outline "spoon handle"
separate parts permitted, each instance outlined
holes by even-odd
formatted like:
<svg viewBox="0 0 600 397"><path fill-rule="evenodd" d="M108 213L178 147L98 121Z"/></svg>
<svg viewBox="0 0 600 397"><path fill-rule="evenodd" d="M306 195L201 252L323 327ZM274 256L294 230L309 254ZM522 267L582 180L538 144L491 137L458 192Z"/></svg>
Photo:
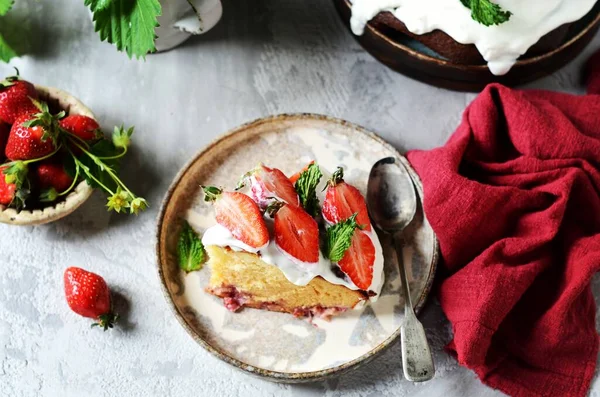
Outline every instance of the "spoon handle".
<svg viewBox="0 0 600 397"><path fill-rule="evenodd" d="M412 304L407 276L403 258L402 239L401 232L394 234L394 243L396 250L398 262L402 285L402 291L405 302L405 309L404 318L401 329L402 358L404 375L407 380L415 382L419 382L426 381L434 377L435 371L433 360L430 349L423 326L415 315Z"/></svg>

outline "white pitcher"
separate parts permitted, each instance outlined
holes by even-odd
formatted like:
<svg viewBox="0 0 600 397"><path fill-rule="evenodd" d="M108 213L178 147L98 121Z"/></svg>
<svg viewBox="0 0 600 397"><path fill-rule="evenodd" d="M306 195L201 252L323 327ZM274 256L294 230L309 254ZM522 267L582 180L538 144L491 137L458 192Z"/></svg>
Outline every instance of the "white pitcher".
<svg viewBox="0 0 600 397"><path fill-rule="evenodd" d="M162 11L162 15L157 19L160 25L156 30L157 38L155 43L157 51L166 51L179 45L191 36L205 33L215 26L220 19L223 11L221 0L160 0Z"/></svg>

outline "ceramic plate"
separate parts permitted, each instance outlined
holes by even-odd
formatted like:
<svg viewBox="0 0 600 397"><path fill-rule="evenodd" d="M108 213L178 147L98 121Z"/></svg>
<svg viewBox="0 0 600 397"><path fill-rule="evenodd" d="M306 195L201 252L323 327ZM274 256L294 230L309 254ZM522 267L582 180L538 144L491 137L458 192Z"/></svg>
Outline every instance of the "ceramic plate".
<svg viewBox="0 0 600 397"><path fill-rule="evenodd" d="M200 185L215 185L233 189L240 176L261 161L270 166L279 168L289 176L314 159L325 170L331 172L338 166L344 166L346 180L360 189L364 195L371 165L383 157L396 156L408 167L421 198L422 188L417 176L404 158L391 146L373 134L348 122L315 115L298 114L277 116L255 121L231 131L201 151L176 177L164 201L159 219L157 249L159 272L165 295L177 318L194 339L219 358L247 372L277 381L296 382L316 380L351 369L363 364L390 345L399 337L404 305L400 290L400 281L394 251L387 236L380 234L385 260L385 283L380 297L375 303L344 313L330 321L297 319L291 315L245 308L237 313L228 312L220 300L204 291L210 276L210 268L186 274L178 269L176 254L177 239L184 217L199 233L215 223L212 208L203 201ZM405 231L404 259L408 269L411 291L416 312L422 307L432 285L437 259L437 240L419 205L416 217Z"/></svg>

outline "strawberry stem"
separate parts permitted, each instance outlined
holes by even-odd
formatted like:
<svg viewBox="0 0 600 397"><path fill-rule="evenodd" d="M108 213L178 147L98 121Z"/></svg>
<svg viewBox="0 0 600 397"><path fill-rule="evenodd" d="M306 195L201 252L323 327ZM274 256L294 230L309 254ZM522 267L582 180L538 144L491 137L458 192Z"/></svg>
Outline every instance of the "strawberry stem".
<svg viewBox="0 0 600 397"><path fill-rule="evenodd" d="M92 324L91 326L92 328L97 326L103 328L104 331L106 331L110 328L113 328L115 323L119 320L119 315L111 312L98 316L98 322Z"/></svg>
<svg viewBox="0 0 600 397"><path fill-rule="evenodd" d="M333 174L328 183L329 186L335 186L340 183L344 181L343 176L344 178L344 172L342 167L338 167L336 171Z"/></svg>
<svg viewBox="0 0 600 397"><path fill-rule="evenodd" d="M218 198L222 193L222 189L212 186L202 186L202 188L205 194L205 198L204 198L206 202L211 202L217 200Z"/></svg>
<svg viewBox="0 0 600 397"><path fill-rule="evenodd" d="M86 166L79 160L77 158L72 152L69 148L69 151L75 162L77 167L79 167L83 170L86 175L92 179L107 192L111 195L114 195L114 192L107 187L101 182L90 172L88 167Z"/></svg>
<svg viewBox="0 0 600 397"><path fill-rule="evenodd" d="M63 196L69 193L74 187L77 184L80 170L80 166L76 163L76 170L75 175L71 184L66 190L62 192L57 195L58 197Z"/></svg>

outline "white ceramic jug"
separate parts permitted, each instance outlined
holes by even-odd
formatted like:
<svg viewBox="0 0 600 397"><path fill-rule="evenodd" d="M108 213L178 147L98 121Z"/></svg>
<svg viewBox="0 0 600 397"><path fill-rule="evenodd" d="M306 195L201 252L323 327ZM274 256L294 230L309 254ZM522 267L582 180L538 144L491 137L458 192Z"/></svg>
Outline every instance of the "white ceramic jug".
<svg viewBox="0 0 600 397"><path fill-rule="evenodd" d="M177 46L187 39L192 35L196 35L205 33L215 26L220 19L223 11L221 0L160 0L162 9L162 15L157 19L160 25L156 30L157 38L155 43L157 51L165 51Z"/></svg>

